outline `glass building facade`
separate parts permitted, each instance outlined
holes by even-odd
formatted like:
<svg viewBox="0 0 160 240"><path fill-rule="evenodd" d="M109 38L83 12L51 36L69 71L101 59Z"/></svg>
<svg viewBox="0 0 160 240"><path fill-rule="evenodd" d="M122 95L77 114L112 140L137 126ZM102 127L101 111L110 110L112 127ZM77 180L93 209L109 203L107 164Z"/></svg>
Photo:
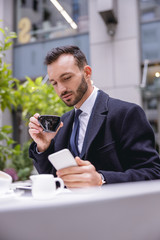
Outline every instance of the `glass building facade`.
<svg viewBox="0 0 160 240"><path fill-rule="evenodd" d="M28 75L32 78L36 78L38 76L44 76L46 73L46 68L43 63L46 54L51 48L63 45L76 45L80 47L86 54L89 62L89 43L88 20L88 1L86 0L16 0L15 9L14 19L15 25L15 30L18 35L17 39L14 45L14 49L13 60L14 66L13 68L14 76L22 80Z"/></svg>
<svg viewBox="0 0 160 240"><path fill-rule="evenodd" d="M68 36L88 31L88 6L86 0L61 0L57 1L53 0L54 1L46 0L17 0L15 9L16 13L16 32L18 33L18 37L17 42L22 44L30 42L34 42L40 40L46 40L51 39Z"/></svg>
<svg viewBox="0 0 160 240"><path fill-rule="evenodd" d="M152 126L156 136L156 142L157 148L160 152L160 93L160 30L159 32L160 26L160 0L139 0L140 14L140 22L141 44L141 57L143 77L142 78L142 94L144 109L149 120Z"/></svg>

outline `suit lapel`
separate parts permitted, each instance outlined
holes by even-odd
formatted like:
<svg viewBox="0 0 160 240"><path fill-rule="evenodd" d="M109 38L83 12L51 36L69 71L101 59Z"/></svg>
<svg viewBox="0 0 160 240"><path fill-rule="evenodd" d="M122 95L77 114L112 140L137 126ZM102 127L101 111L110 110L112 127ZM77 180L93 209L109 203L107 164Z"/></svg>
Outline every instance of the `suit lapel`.
<svg viewBox="0 0 160 240"><path fill-rule="evenodd" d="M69 142L70 136L72 129L73 122L74 118L74 113L75 113L74 109L72 110L65 115L63 119L62 117L62 122L64 122L64 125L63 126L59 131L57 135L57 139L55 139L56 144L57 148L56 151L60 150L60 149L68 147L69 149Z"/></svg>
<svg viewBox="0 0 160 240"><path fill-rule="evenodd" d="M98 95L94 106L89 120L88 125L86 132L84 141L82 151L80 155L80 158L83 158L86 154L88 151L92 143L103 123L106 119L108 111L108 102L109 96L100 90L99 92L98 90Z"/></svg>

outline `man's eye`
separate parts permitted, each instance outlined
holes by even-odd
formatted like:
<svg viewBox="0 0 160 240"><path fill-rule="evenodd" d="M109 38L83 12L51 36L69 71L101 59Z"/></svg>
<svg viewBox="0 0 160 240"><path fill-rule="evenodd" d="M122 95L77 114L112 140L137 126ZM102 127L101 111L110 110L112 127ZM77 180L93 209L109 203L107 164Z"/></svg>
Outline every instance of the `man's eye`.
<svg viewBox="0 0 160 240"><path fill-rule="evenodd" d="M70 76L69 76L64 79L64 80L68 80L72 77Z"/></svg>
<svg viewBox="0 0 160 240"><path fill-rule="evenodd" d="M54 81L50 81L51 85L55 86L55 85L58 83Z"/></svg>

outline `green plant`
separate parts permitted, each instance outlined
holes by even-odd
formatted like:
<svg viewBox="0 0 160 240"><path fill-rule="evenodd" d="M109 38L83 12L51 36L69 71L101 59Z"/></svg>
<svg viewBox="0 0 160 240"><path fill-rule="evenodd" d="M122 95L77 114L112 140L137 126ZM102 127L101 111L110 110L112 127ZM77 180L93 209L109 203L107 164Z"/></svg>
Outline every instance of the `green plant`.
<svg viewBox="0 0 160 240"><path fill-rule="evenodd" d="M22 108L22 112L23 118L27 123L29 119L29 118L37 112L41 114L48 114L52 115L54 114L60 116L71 108L67 107L57 95L54 90L51 84L43 84L42 81L42 77L39 77L34 81L28 77L27 77L25 82L22 84L18 84L17 90L15 94L16 98L16 104L21 106Z"/></svg>
<svg viewBox="0 0 160 240"><path fill-rule="evenodd" d="M12 162L11 167L15 169L17 173L19 181L20 180L24 180L28 179L30 175L33 168L33 163L31 158L29 158L28 151L29 146L31 142L29 141L23 144L22 150L20 150L20 145L18 145L17 150L21 151L20 152L21 153L17 156L14 155L12 158Z"/></svg>
<svg viewBox="0 0 160 240"><path fill-rule="evenodd" d="M8 28L4 28L6 29L4 31L1 27L0 30L0 31L3 35L4 40L2 41L0 41L0 108L3 112L6 108L12 109L11 108L12 103L15 107L16 105L14 92L15 93L13 86L14 87L18 82L18 80L12 77L12 71L9 64L6 64L4 60L6 55L6 51L9 50L12 45L12 41L11 40L16 37L16 34L13 32L9 32Z"/></svg>
<svg viewBox="0 0 160 240"><path fill-rule="evenodd" d="M7 108L11 109L11 105L12 105L16 106L15 95L14 96L15 91L13 87L18 83L18 80L13 78L12 75L12 70L10 69L10 65L6 64L4 61L6 53L7 50L12 46L12 42L11 40L17 36L14 32L9 32L8 28L4 29L0 28L0 32L3 36L3 41L0 41L0 110L4 111ZM19 151L17 147L12 148L12 144L15 143L13 139L10 136L12 132L12 126L8 126L4 125L6 126L0 127L0 170L2 170L6 167L6 163L9 158L10 160L13 155L17 156L19 153Z"/></svg>
<svg viewBox="0 0 160 240"><path fill-rule="evenodd" d="M12 145L14 143L15 143L13 139L10 137L9 136L9 135L12 131L12 127L10 126L4 125L6 126L0 127L0 139L1 143L3 140L3 144L0 144L0 170L3 170L6 166L6 161L13 156L17 157L19 155L20 151L18 145L17 146L13 148Z"/></svg>

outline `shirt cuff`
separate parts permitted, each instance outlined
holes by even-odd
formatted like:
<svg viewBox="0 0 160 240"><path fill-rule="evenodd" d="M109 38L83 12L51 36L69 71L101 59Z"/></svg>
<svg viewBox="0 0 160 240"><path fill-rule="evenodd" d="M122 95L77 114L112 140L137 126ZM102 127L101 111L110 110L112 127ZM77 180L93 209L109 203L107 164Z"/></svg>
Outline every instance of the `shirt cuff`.
<svg viewBox="0 0 160 240"><path fill-rule="evenodd" d="M101 175L101 181L102 179L101 186L107 183L106 182L106 181L102 173L98 173Z"/></svg>
<svg viewBox="0 0 160 240"><path fill-rule="evenodd" d="M44 152L39 152L37 148L37 145L36 147L36 153L38 154L42 154Z"/></svg>

